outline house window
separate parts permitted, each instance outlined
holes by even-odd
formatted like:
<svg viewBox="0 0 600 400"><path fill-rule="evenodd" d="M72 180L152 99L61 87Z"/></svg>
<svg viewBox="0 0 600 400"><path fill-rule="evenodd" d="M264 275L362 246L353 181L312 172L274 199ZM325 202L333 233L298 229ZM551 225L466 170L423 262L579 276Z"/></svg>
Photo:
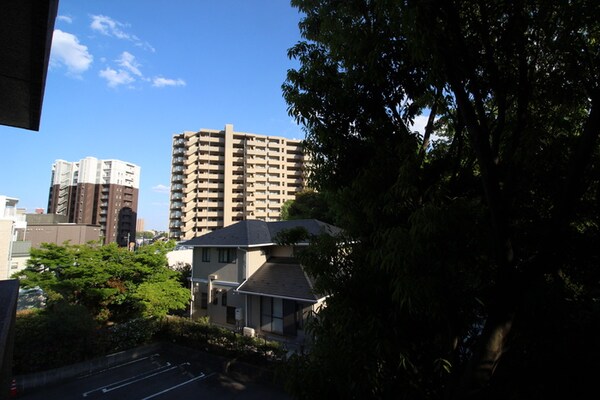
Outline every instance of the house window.
<svg viewBox="0 0 600 400"><path fill-rule="evenodd" d="M236 250L234 249L219 249L219 253L218 255L220 264L221 263L235 263L236 261Z"/></svg>
<svg viewBox="0 0 600 400"><path fill-rule="evenodd" d="M201 309L207 309L207 301L208 297L206 292L202 292L201 295Z"/></svg>
<svg viewBox="0 0 600 400"><path fill-rule="evenodd" d="M283 334L283 299L266 297L261 297L261 330L274 333Z"/></svg>
<svg viewBox="0 0 600 400"><path fill-rule="evenodd" d="M214 289L216 290L213 290L212 303L213 305L217 305L218 303L218 295L217 297L218 290Z"/></svg>
<svg viewBox="0 0 600 400"><path fill-rule="evenodd" d="M236 307L228 306L227 305L226 314L226 322L229 324L236 324L235 313Z"/></svg>
<svg viewBox="0 0 600 400"><path fill-rule="evenodd" d="M221 297L222 306L227 306L227 291L224 291Z"/></svg>
<svg viewBox="0 0 600 400"><path fill-rule="evenodd" d="M202 262L210 262L210 248L202 248Z"/></svg>

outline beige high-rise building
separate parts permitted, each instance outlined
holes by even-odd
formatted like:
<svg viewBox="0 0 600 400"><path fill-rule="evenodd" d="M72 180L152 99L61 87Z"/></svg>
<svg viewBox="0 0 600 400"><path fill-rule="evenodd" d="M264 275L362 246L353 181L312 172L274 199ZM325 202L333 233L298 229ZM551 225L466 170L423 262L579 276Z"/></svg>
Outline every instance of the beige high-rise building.
<svg viewBox="0 0 600 400"><path fill-rule="evenodd" d="M282 206L285 201L294 198L296 193L305 187L304 156L301 141L275 136L269 136L233 131L233 125L227 124L224 130L203 129L197 132L186 132L174 135L173 140L169 234L170 238L178 240L186 240L242 220L255 219L266 221L279 221Z"/></svg>

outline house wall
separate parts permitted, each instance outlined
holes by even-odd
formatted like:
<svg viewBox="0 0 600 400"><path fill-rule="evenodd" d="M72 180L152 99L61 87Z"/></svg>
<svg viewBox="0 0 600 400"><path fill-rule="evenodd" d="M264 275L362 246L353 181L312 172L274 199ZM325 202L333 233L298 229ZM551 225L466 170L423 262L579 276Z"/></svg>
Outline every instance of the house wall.
<svg viewBox="0 0 600 400"><path fill-rule="evenodd" d="M208 275L217 275L219 281L238 282L238 269L241 261L240 259L241 251L236 251L237 255L235 262L229 263L219 263L218 258L219 253L217 248L210 248L210 262L202 262L202 248L195 247L193 253L193 278L198 279L208 279Z"/></svg>
<svg viewBox="0 0 600 400"><path fill-rule="evenodd" d="M231 315L232 309L229 309L230 317L228 323L227 318L228 307L241 308L244 316L244 297L232 291L243 281L244 265L247 256L243 250L236 250L236 262L226 263L219 262L219 253L218 248L210 248L210 262L202 261L202 248L195 247L193 251L192 264L193 293L192 318L208 316L213 323L230 327L235 327L235 323L231 324ZM248 251L252 260L260 260L256 256L260 251ZM202 296L205 292L207 305L206 309L202 309ZM226 292L227 306L223 306L223 296ZM216 275L216 279L209 283L210 275Z"/></svg>
<svg viewBox="0 0 600 400"><path fill-rule="evenodd" d="M245 326L253 328L257 334L267 336L281 336L268 331L263 331L261 327L261 297L235 293L234 289L263 265L269 257L293 257L293 248L286 246L270 246L266 248L256 248L245 250L236 249L236 262L230 263L219 263L218 258L218 248L210 248L210 262L202 262L202 248L197 247L193 248L193 287L192 318L195 319L200 317L209 316L211 323L232 328L240 328ZM292 339L297 342L303 342L305 334L302 323L300 329L296 330L295 335L287 335L287 339ZM312 311L316 310L318 306L310 303L302 303L302 309L301 313L305 317ZM231 317L236 307L240 309L242 321L232 321ZM202 309L202 293L206 294L206 308ZM210 281L208 276L217 275L216 279ZM223 297L226 293L226 305L223 305ZM300 318L297 312L294 318ZM246 268L246 275L243 273Z"/></svg>
<svg viewBox="0 0 600 400"><path fill-rule="evenodd" d="M6 219L0 219L0 280L4 279L8 279L10 275L10 269L11 249L13 238L14 238L13 221Z"/></svg>
<svg viewBox="0 0 600 400"><path fill-rule="evenodd" d="M245 279L255 273L266 261L268 257L268 253L266 253L264 249L260 248L255 249L247 251L247 257L246 276L242 279Z"/></svg>
<svg viewBox="0 0 600 400"><path fill-rule="evenodd" d="M214 301L209 303L207 313L210 317L210 321L215 324L232 328L243 325L243 321L237 322L235 319L235 309L239 307L243 319L244 313L244 295L238 294L234 292L234 288L215 284L212 289L219 292L212 297ZM223 304L224 295L226 298L226 305Z"/></svg>
<svg viewBox="0 0 600 400"><path fill-rule="evenodd" d="M287 246L272 246L269 251L270 251L269 255L275 257L293 257L293 247Z"/></svg>

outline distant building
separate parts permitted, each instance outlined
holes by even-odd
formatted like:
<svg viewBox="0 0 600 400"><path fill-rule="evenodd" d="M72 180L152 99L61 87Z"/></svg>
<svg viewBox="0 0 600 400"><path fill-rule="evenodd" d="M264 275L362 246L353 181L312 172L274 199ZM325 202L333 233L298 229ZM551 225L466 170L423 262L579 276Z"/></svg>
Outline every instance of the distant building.
<svg viewBox="0 0 600 400"><path fill-rule="evenodd" d="M305 187L304 164L305 160L301 141L274 136L267 136L233 131L233 125L227 124L224 130L215 130L203 129L197 132L185 132L173 136L169 237L178 240L187 240L243 220L251 219L267 221L279 221L282 204L287 200L295 198L295 194Z"/></svg>
<svg viewBox="0 0 600 400"><path fill-rule="evenodd" d="M54 214L26 214L27 223L26 238L30 243L32 248L40 248L42 243L51 243L61 245L67 242L71 245L85 244L89 242L97 242L102 239L101 229L100 225L83 224L67 223L67 216Z"/></svg>
<svg viewBox="0 0 600 400"><path fill-rule="evenodd" d="M25 240L25 231L27 226L25 214L25 210L17 208L18 199L2 195L0 198L0 280L9 279L12 274L24 268L29 255L29 251L31 247L31 243Z"/></svg>
<svg viewBox="0 0 600 400"><path fill-rule="evenodd" d="M143 218L138 218L137 220L137 224L136 228L138 232L144 232L145 230L144 222L145 222Z"/></svg>
<svg viewBox="0 0 600 400"><path fill-rule="evenodd" d="M115 242L124 247L135 240L140 172L140 167L130 163L118 160L100 160L92 157L88 157L76 162L69 162L62 160L57 160L52 167L52 176L48 204L48 213L66 216L69 223L92 225L100 225L101 235L105 243Z"/></svg>

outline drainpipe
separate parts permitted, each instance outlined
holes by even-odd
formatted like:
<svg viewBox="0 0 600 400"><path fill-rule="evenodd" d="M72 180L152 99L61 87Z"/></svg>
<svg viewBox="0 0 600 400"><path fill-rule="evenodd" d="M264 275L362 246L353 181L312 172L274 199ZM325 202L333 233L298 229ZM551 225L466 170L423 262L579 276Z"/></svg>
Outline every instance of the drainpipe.
<svg viewBox="0 0 600 400"><path fill-rule="evenodd" d="M244 282L247 278L247 264L248 250L244 249L245 248L238 247L237 249L243 252L244 252L244 256L243 273L242 277ZM244 306L244 326L248 326L248 295L244 294L245 301Z"/></svg>
<svg viewBox="0 0 600 400"><path fill-rule="evenodd" d="M193 308L195 299L194 292L194 283L192 279L192 277L190 277L190 284L191 294L190 313L190 319L193 320Z"/></svg>
<svg viewBox="0 0 600 400"><path fill-rule="evenodd" d="M212 305L212 291L213 281L217 279L218 277L217 275L213 274L212 274L208 276L208 284L207 303L207 310L209 306L211 303Z"/></svg>

